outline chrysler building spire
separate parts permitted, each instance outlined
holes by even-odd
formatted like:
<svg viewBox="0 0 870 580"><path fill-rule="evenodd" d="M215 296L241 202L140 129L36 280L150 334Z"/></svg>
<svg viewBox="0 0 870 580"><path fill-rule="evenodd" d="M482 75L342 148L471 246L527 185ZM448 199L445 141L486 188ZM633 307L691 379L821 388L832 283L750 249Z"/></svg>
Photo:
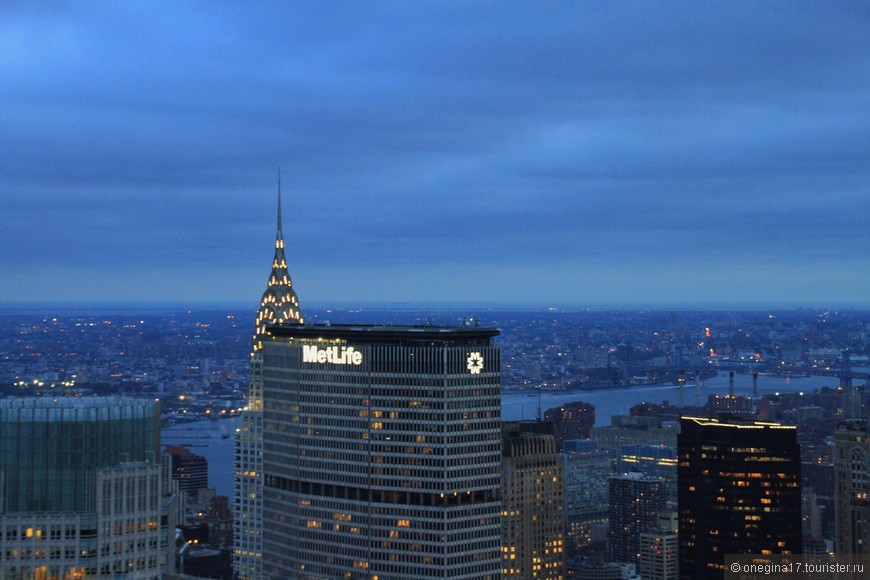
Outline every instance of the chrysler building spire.
<svg viewBox="0 0 870 580"><path fill-rule="evenodd" d="M267 287L262 297L256 323L252 353L258 352L262 347L263 338L267 334L266 325L289 323L304 323L299 307L298 298L293 288L287 265L282 227L282 215L281 182L279 173L277 231L271 273L268 280Z"/></svg>
<svg viewBox="0 0 870 580"><path fill-rule="evenodd" d="M277 230L272 268L257 316L249 365L249 383L248 406L241 414L241 426L236 435L234 494L235 501L233 567L238 578L242 580L257 580L262 577L262 507L263 483L263 344L269 333L267 327L278 324L303 324L303 318L287 267L282 226L281 181L279 173Z"/></svg>

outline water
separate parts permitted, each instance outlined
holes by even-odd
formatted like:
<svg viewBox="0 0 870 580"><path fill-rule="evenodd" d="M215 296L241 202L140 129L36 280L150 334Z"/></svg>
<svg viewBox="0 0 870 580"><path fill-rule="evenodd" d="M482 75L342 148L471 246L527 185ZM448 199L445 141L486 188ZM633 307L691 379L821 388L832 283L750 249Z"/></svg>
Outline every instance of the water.
<svg viewBox="0 0 870 580"><path fill-rule="evenodd" d="M162 446L183 445L193 453L204 456L208 460L209 485L215 488L218 495L226 495L232 497L234 465L234 436L241 423L240 416L215 420L203 420L173 425L162 429L161 438Z"/></svg>
<svg viewBox="0 0 870 580"><path fill-rule="evenodd" d="M542 411L574 401L581 401L594 404L596 411L596 426L609 426L612 415L627 414L632 405L645 402L658 404L667 400L671 406L679 406L679 388L668 383L663 385L652 385L568 393L541 393L540 406ZM808 392L825 387L837 388L840 380L830 377L793 377L785 378L759 375L758 380L758 391L761 396L778 392ZM528 420L537 418L538 398L536 394L507 394L502 397L502 420ZM728 372L721 372L715 377L701 381L701 405L705 404L710 394L728 394L729 382ZM735 395L752 396L752 375L735 374ZM689 377L684 388L684 403L691 406L695 405L695 386L693 377Z"/></svg>
<svg viewBox="0 0 870 580"><path fill-rule="evenodd" d="M209 465L209 482L219 495L232 496L233 482L233 452L235 431L240 425L240 419L236 417L231 419L204 420L180 424L164 428L162 432L162 446L178 444L187 446L192 452L206 457ZM543 410L577 400L594 404L596 411L596 425L609 425L612 415L627 414L630 406L643 402L660 403L666 400L672 405L677 405L679 401L678 387L667 384L569 393L541 393L540 405ZM838 379L829 377L813 377L787 378L758 376L758 388L760 395L782 392L809 392L826 386L834 388L838 386ZM502 396L502 416L504 420L534 419L537 415L538 399L537 394L511 393ZM702 405L710 394L728 394L729 373L724 372L713 378L702 381L701 400ZM735 393L744 396L752 396L752 379L750 375L736 374L735 379ZM694 381L690 378L684 388L684 400L687 405L694 405L695 397Z"/></svg>

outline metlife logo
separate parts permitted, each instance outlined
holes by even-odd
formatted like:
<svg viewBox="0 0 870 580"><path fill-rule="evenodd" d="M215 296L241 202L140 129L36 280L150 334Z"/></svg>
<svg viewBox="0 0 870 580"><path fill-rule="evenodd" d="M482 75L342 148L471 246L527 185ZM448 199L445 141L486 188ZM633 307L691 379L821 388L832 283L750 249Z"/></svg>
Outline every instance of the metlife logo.
<svg viewBox="0 0 870 580"><path fill-rule="evenodd" d="M361 352L356 350L352 347L340 347L336 346L324 348L319 348L315 345L303 345L302 360L305 363L310 363L321 364L328 363L340 365L352 365L357 366L362 364L363 357Z"/></svg>

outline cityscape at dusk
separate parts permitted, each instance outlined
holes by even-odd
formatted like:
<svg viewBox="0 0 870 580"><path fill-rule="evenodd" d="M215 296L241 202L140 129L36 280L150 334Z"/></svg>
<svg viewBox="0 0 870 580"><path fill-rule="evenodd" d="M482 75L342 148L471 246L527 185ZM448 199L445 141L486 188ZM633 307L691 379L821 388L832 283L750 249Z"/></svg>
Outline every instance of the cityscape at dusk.
<svg viewBox="0 0 870 580"><path fill-rule="evenodd" d="M310 302L325 306L386 303L493 305L843 307L868 305L870 86L867 6L860 2L790 3L564 2L374 2L181 3L15 2L0 5L0 152L0 297L5 302L200 302L250 304L263 281L260 266L269 242L279 170L283 177L289 258L298 284Z"/></svg>
<svg viewBox="0 0 870 580"><path fill-rule="evenodd" d="M27 580L81 580L93 578L265 580L748 580L754 578L866 578L870 563L870 149L870 9L860 2L421 2L89 2L9 3L0 6L0 538L0 577Z"/></svg>

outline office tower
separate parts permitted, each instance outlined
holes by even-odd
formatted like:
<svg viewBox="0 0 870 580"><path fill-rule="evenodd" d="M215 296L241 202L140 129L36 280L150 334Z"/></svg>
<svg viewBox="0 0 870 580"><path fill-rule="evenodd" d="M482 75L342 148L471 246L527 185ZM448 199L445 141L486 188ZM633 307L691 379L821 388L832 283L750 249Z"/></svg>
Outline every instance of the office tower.
<svg viewBox="0 0 870 580"><path fill-rule="evenodd" d="M639 575L645 580L677 580L679 576L679 562L678 555L679 547L677 531L678 527L678 514L674 511L663 511L658 513L655 527L640 535L640 552Z"/></svg>
<svg viewBox="0 0 870 580"><path fill-rule="evenodd" d="M617 473L622 474L637 471L651 477L661 477L665 484L667 501L676 501L677 463L675 446L632 444L623 444L621 448L618 463Z"/></svg>
<svg viewBox="0 0 870 580"><path fill-rule="evenodd" d="M763 422L744 421L732 418L715 419L684 417L681 422L681 432L678 438L678 489L680 556L680 578L722 578L724 574L724 555L729 554L798 554L801 549L801 519L800 456L795 427Z"/></svg>
<svg viewBox="0 0 870 580"><path fill-rule="evenodd" d="M819 505L818 497L812 488L802 484L802 554L808 555L813 554L822 555L828 552L826 543L822 535L822 506Z"/></svg>
<svg viewBox="0 0 870 580"><path fill-rule="evenodd" d="M592 526L603 526L607 522L609 506L609 488L604 484L613 473L611 459L605 450L599 449L596 440L569 440L564 443L563 449L565 488L565 505L568 555L573 555L577 550L588 546L592 541Z"/></svg>
<svg viewBox="0 0 870 580"><path fill-rule="evenodd" d="M649 477L637 472L633 472L626 475L611 477L609 481L609 554L612 561L634 564L638 563L640 552L640 535L655 526L657 522L658 512L664 510L666 502L666 494L664 482L661 478Z"/></svg>
<svg viewBox="0 0 870 580"><path fill-rule="evenodd" d="M502 425L502 563L501 578L513 578L519 580L538 578L555 579L564 578L564 534L565 530L563 464L557 452L550 422L507 422Z"/></svg>
<svg viewBox="0 0 870 580"><path fill-rule="evenodd" d="M159 457L160 421L159 405L153 401L111 397L43 398L11 398L0 400L0 532L0 568L7 577L23 578L112 577L123 574L143 578L158 578L174 569L174 558L170 558L170 534L174 534L175 522L170 513L177 498L171 496Z"/></svg>
<svg viewBox="0 0 870 580"><path fill-rule="evenodd" d="M264 447L263 578L363 577L372 579L441 578L497 578L501 570L501 502L500 351L492 342L498 330L477 328L299 325L272 326L272 340L264 343Z"/></svg>
<svg viewBox="0 0 870 580"><path fill-rule="evenodd" d="M561 406L548 409L544 412L544 420L553 423L553 433L556 440L557 450L561 452L564 441L574 439L588 439L590 435L590 430L595 424L595 409L593 405L579 401L575 401Z"/></svg>
<svg viewBox="0 0 870 580"><path fill-rule="evenodd" d="M208 488L208 463L205 457L195 454L181 444L166 447L165 454L171 458L172 472L172 477L178 481L180 491L195 500L199 491Z"/></svg>
<svg viewBox="0 0 870 580"><path fill-rule="evenodd" d="M870 490L870 429L866 420L850 420L841 424L834 433L835 506L836 552L840 554L850 554L861 555L870 554L870 500L867 495Z"/></svg>
<svg viewBox="0 0 870 580"><path fill-rule="evenodd" d="M273 324L301 324L303 320L295 291L288 271L282 227L281 191L279 182L277 229L272 268L256 319L249 365L249 385L248 406L241 414L241 426L236 435L234 463L235 468L234 485L234 537L233 567L237 576L242 579L259 580L262 576L261 560L262 552L262 497L263 485L262 452L263 406L262 402L263 380L262 374L263 344L269 335L269 326Z"/></svg>
<svg viewBox="0 0 870 580"><path fill-rule="evenodd" d="M590 432L590 437L598 441L599 447L606 449L614 460L619 456L622 445L629 444L661 445L675 447L680 426L674 421L662 421L656 416L634 416L616 415L611 418L611 425L606 427L593 427Z"/></svg>

